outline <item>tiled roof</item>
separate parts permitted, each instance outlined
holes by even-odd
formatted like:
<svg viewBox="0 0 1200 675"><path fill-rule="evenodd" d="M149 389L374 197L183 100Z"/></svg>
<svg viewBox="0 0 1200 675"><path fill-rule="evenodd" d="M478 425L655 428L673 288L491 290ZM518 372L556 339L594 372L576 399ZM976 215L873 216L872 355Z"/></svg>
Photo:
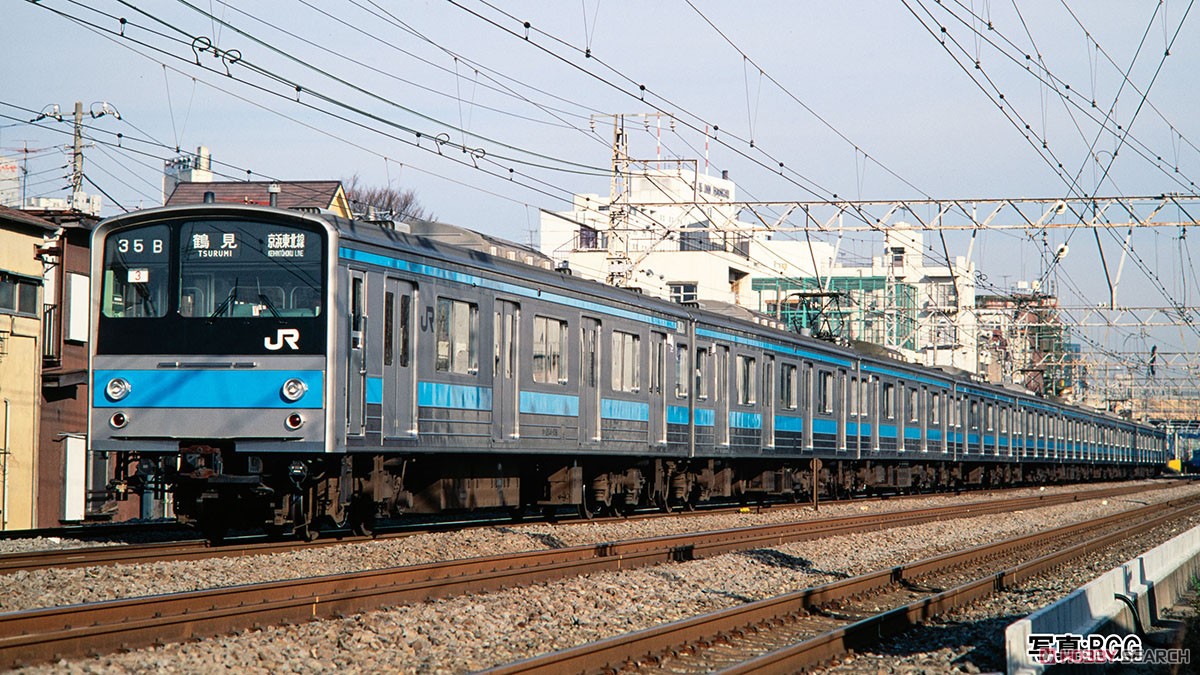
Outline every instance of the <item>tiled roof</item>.
<svg viewBox="0 0 1200 675"><path fill-rule="evenodd" d="M241 182L185 182L178 185L168 199L166 206L203 203L205 192L213 192L216 203L224 203L269 205L270 201L268 187L274 182L268 181ZM333 204L341 184L337 181L295 181L278 183L280 190L277 201L277 207L285 209L304 207L327 209Z"/></svg>
<svg viewBox="0 0 1200 675"><path fill-rule="evenodd" d="M57 226L51 222L16 209L0 206L0 223L12 223L49 231L53 231L57 230Z"/></svg>

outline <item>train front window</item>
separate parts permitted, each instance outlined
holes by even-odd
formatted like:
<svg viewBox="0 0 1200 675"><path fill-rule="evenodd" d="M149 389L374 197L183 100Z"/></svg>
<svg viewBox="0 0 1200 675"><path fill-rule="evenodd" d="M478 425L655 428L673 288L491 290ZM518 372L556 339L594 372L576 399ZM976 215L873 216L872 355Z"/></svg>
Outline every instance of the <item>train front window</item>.
<svg viewBox="0 0 1200 675"><path fill-rule="evenodd" d="M185 222L179 230L180 278L178 313L183 316L210 319L258 317L275 318L320 316L322 308L322 243L318 233L281 225L225 220Z"/></svg>
<svg viewBox="0 0 1200 675"><path fill-rule="evenodd" d="M104 272L101 308L103 316L113 318L149 318L165 316L168 309L168 292L170 281L170 229L163 224L120 231L107 238L104 249Z"/></svg>

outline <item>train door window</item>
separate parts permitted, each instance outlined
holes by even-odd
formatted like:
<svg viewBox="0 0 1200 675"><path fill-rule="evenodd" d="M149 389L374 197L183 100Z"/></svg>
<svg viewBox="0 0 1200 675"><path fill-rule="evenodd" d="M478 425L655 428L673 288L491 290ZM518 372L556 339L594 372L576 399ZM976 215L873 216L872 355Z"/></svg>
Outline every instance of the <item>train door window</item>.
<svg viewBox="0 0 1200 675"><path fill-rule="evenodd" d="M696 383L695 387L696 391L696 395L699 400L707 400L709 397L710 384L709 371L709 362L710 352L708 348L697 346L695 355L696 359L696 367L695 371Z"/></svg>
<svg viewBox="0 0 1200 675"><path fill-rule="evenodd" d="M737 355L736 360L736 380L737 402L741 405L755 405L755 393L757 386L756 359L742 355Z"/></svg>
<svg viewBox="0 0 1200 675"><path fill-rule="evenodd" d="M389 291L385 293L385 297L383 323L383 362L385 366L389 366L393 365L394 355L394 303L395 305L394 293Z"/></svg>
<svg viewBox="0 0 1200 675"><path fill-rule="evenodd" d="M858 377L851 377L848 393L848 402L847 404L850 417L857 417L859 406Z"/></svg>
<svg viewBox="0 0 1200 675"><path fill-rule="evenodd" d="M665 378L666 358L666 348L665 335L652 332L650 346L651 354L649 392L657 394L661 394L663 390L663 382Z"/></svg>
<svg viewBox="0 0 1200 675"><path fill-rule="evenodd" d="M813 367L811 363L805 363L802 383L800 395L801 406L806 410L812 410L812 399L813 375L812 373Z"/></svg>
<svg viewBox="0 0 1200 675"><path fill-rule="evenodd" d="M781 384L780 389L781 403L783 408L789 410L794 410L798 407L797 394L798 387L797 368L794 364L785 363L781 365Z"/></svg>
<svg viewBox="0 0 1200 675"><path fill-rule="evenodd" d="M927 387L921 387L920 392L920 401L925 407L925 414L920 415L921 422L920 424L922 431L921 450L927 452L928 450L928 430L931 418L929 411L930 395Z"/></svg>
<svg viewBox="0 0 1200 675"><path fill-rule="evenodd" d="M567 384L569 368L566 363L568 326L566 321L535 315L533 322L532 371L534 381L540 383L550 383Z"/></svg>
<svg viewBox="0 0 1200 675"><path fill-rule="evenodd" d="M870 411L868 389L868 380L865 378L861 378L859 382L860 416L867 417Z"/></svg>
<svg viewBox="0 0 1200 675"><path fill-rule="evenodd" d="M890 383L883 383L882 410L884 419L895 419L895 398L894 385Z"/></svg>
<svg viewBox="0 0 1200 675"><path fill-rule="evenodd" d="M909 422L914 423L919 422L919 392L917 388L913 387L908 389L908 409L907 411Z"/></svg>
<svg viewBox="0 0 1200 675"><path fill-rule="evenodd" d="M360 350L362 346L365 314L364 309L365 300L364 287L364 277L354 275L351 287L351 348Z"/></svg>
<svg viewBox="0 0 1200 675"><path fill-rule="evenodd" d="M968 422L969 429L977 429L979 425L979 404L975 401L971 401L969 405Z"/></svg>
<svg viewBox="0 0 1200 675"><path fill-rule="evenodd" d="M935 426L939 426L941 423L940 413L941 403L941 397L939 393L935 392L931 394L930 420L930 423Z"/></svg>
<svg viewBox="0 0 1200 675"><path fill-rule="evenodd" d="M611 383L613 391L636 392L640 389L640 341L639 336L614 330L612 334L612 372Z"/></svg>
<svg viewBox="0 0 1200 675"><path fill-rule="evenodd" d="M467 374L474 374L478 372L478 304L438 297L436 317L436 359L435 366L437 371Z"/></svg>
<svg viewBox="0 0 1200 675"><path fill-rule="evenodd" d="M689 349L687 345L683 344L677 344L676 348L675 365L675 398L684 399L688 397L690 376L689 378Z"/></svg>
<svg viewBox="0 0 1200 675"><path fill-rule="evenodd" d="M817 399L819 406L819 411L825 414L829 414L833 412L834 397L834 378L832 373L820 370L817 382Z"/></svg>
<svg viewBox="0 0 1200 675"><path fill-rule="evenodd" d="M598 387L598 358L597 329L581 326L582 337L581 344L582 355L581 362L581 379L583 384L590 388Z"/></svg>
<svg viewBox="0 0 1200 675"><path fill-rule="evenodd" d="M401 294L400 299L398 326L398 344L399 352L398 356L399 366L404 367L409 367L411 351L411 334L410 330L411 324L411 312L412 296L408 294Z"/></svg>

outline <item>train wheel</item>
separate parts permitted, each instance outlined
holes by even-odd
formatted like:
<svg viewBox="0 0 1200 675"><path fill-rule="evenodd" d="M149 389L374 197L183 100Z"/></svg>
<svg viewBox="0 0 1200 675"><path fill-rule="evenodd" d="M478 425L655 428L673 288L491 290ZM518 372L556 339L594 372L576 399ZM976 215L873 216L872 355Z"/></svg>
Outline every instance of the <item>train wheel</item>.
<svg viewBox="0 0 1200 675"><path fill-rule="evenodd" d="M312 542L317 540L321 533L314 523L309 523L302 525L297 525L294 530L295 536L300 540L306 542Z"/></svg>
<svg viewBox="0 0 1200 675"><path fill-rule="evenodd" d="M222 544L229 530L228 522L223 518L213 515L202 520L200 524L200 529L203 536L210 544L215 546Z"/></svg>
<svg viewBox="0 0 1200 675"><path fill-rule="evenodd" d="M508 509L509 518L514 522L517 523L523 522L525 518L526 510L524 505L516 505L518 506L513 506Z"/></svg>
<svg viewBox="0 0 1200 675"><path fill-rule="evenodd" d="M352 500L348 510L348 519L351 531L357 536L373 536L376 524L376 510L373 501L360 497Z"/></svg>

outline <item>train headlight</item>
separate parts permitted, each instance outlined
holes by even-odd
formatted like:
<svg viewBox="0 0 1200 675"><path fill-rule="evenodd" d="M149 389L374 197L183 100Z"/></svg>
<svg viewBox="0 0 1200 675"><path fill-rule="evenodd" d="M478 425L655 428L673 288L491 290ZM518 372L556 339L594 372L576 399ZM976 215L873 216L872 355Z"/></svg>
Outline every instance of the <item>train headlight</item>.
<svg viewBox="0 0 1200 675"><path fill-rule="evenodd" d="M307 392L307 385L301 380L297 378L289 378L283 385L281 389L281 394L286 401L293 402L297 401Z"/></svg>
<svg viewBox="0 0 1200 675"><path fill-rule="evenodd" d="M105 387L105 393L106 397L113 401L119 401L125 398L131 392L131 386L129 382L123 378L117 377L110 380Z"/></svg>

